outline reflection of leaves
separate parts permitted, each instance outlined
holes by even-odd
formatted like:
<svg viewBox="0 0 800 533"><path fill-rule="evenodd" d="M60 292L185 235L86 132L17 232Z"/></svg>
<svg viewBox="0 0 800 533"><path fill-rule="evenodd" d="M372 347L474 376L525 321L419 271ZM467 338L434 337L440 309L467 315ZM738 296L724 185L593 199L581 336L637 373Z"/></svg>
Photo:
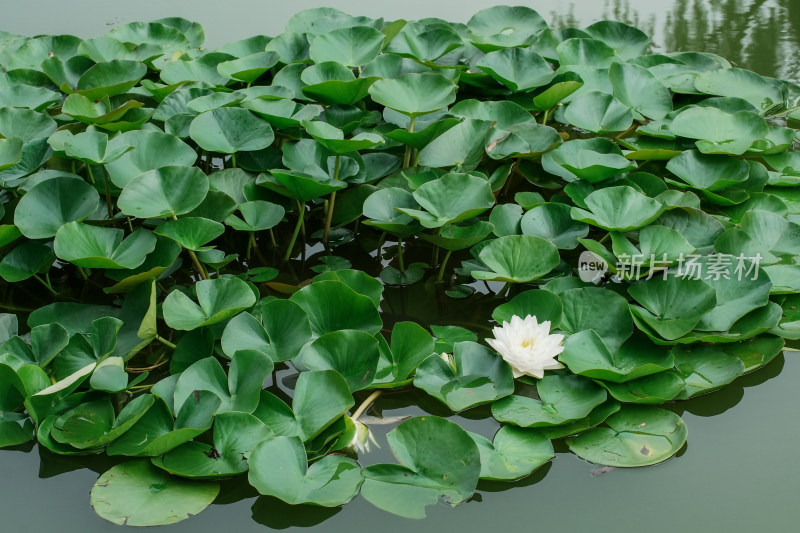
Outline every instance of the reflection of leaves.
<svg viewBox="0 0 800 533"><path fill-rule="evenodd" d="M251 508L253 520L272 529L284 529L300 527L309 527L317 525L330 518L341 511L341 507L330 508L311 505L290 505L274 497L260 496L253 504Z"/></svg>

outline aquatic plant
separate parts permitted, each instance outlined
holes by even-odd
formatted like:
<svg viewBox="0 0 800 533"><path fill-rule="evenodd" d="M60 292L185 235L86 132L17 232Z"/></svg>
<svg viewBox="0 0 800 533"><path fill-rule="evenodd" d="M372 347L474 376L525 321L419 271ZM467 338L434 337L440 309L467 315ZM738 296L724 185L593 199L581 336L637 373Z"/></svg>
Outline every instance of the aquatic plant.
<svg viewBox="0 0 800 533"><path fill-rule="evenodd" d="M244 475L257 491L292 504L344 505L358 494L385 511L416 518L443 496L454 506L471 498L480 479L509 481L525 477L552 458L555 438L588 462L619 467L645 466L666 460L683 448L688 430L679 416L656 405L714 391L773 360L788 339L798 339L800 159L793 150L800 86L742 70L714 54L691 52L652 54L646 34L620 22L602 21L585 28L553 29L530 8L499 6L480 11L466 25L435 19L388 22L321 8L295 14L281 36L255 36L207 51L201 25L178 18L118 26L99 38L0 35L0 270L6 314L0 315L0 447L35 441L52 452L130 457L99 477L90 499L100 516L123 525L159 525L184 519L211 504L219 490L217 479ZM419 388L454 413L473 408L503 424L491 440L432 414L400 422L386 437L397 463L369 464L370 427L361 417L385 391L406 392ZM490 295L498 334L486 347L469 328L397 320L384 305L386 286L431 291L469 306ZM374 255L381 268L352 268L364 253ZM324 251L306 266L308 245Z"/></svg>

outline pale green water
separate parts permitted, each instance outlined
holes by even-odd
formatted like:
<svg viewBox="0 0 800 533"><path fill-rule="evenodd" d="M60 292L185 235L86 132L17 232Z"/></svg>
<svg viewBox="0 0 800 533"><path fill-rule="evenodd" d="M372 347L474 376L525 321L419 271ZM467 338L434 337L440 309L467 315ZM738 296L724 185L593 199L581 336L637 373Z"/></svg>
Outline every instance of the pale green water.
<svg viewBox="0 0 800 533"><path fill-rule="evenodd" d="M800 355L790 351L759 372L742 378L718 393L669 406L683 416L689 428L688 446L676 457L658 466L631 470L618 469L593 477L596 467L566 452L519 484L482 484L475 498L453 510L444 504L430 509L426 521L412 521L383 513L359 497L343 509L293 508L271 498L261 498L242 481L226 483L217 502L194 519L160 529L168 533L243 532L314 527L313 531L446 531L646 532L702 531L741 532L788 532L798 530L797 496L800 492L800 464L795 457L800 435L800 418L797 413ZM612 1L523 1L557 25L586 25L606 17L636 24L654 38L655 50L699 50L719 53L737 64L767 74L800 81L800 2L794 1ZM113 24L181 15L204 24L210 48L257 33L276 34L294 12L308 7L332 6L354 13L389 19L435 17L466 21L473 12L496 3L476 1L408 0L390 3L334 0L281 2L249 0L226 0L222 2L141 0L133 4L106 0L55 1L41 0L25 3L17 2L0 17L0 29L23 34L70 33L87 37L103 33ZM105 457L92 460L29 451L0 451L0 533L117 531L121 529L98 518L89 506L89 490L99 474L113 464ZM432 306L413 295L394 311L419 317ZM457 419L464 428L491 435L495 423L490 420ZM375 405L388 416L409 410L387 398ZM383 449L369 455L369 462L391 461L385 439L378 435ZM442 416L441 407L419 395L422 407ZM438 322L474 320L474 316L452 316ZM476 308L469 315L482 315Z"/></svg>

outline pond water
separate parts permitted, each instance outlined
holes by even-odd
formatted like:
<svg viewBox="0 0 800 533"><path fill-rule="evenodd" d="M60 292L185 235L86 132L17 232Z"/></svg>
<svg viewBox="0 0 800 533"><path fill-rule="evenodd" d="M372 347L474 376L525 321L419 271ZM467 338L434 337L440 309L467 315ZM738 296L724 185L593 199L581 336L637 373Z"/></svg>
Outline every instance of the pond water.
<svg viewBox="0 0 800 533"><path fill-rule="evenodd" d="M359 497L343 509L293 508L273 498L260 497L242 481L225 481L219 499L199 516L162 530L168 533L217 531L229 527L241 532L296 528L333 532L379 527L388 533L413 528L417 531L482 530L490 528L524 528L558 531L727 531L789 531L797 529L796 495L800 492L800 464L794 459L800 434L800 419L796 415L800 357L790 350L761 370L741 378L718 393L666 406L682 416L689 427L689 443L677 456L660 465L640 469L603 471L558 447L555 461L516 484L482 483L473 499L453 510L444 504L430 508L426 521L413 521L384 513ZM794 0L738 1L664 0L660 2L609 0L519 2L536 9L555 25L586 25L606 17L636 25L653 37L656 51L694 50L716 52L741 67L800 82L800 3ZM277 2L250 0L228 0L218 3L177 0L167 3L151 0L123 4L104 0L83 0L77 5L47 0L18 6L3 15L0 30L24 34L69 33L87 37L103 33L114 24L179 15L204 24L210 48L257 33L278 34L292 13L308 7L329 6L360 14L390 19L436 17L462 21L491 3L471 0L454 3L441 0L407 0L395 3L336 0ZM89 507L89 490L99 474L114 464L108 457L80 458L57 456L34 448L0 451L0 477L6 486L0 494L1 530L16 533L48 531L116 531L120 528L102 520ZM401 294L387 289L384 311L426 322L435 318L439 323L485 326L488 314L483 306L465 310L459 302L439 309L422 288ZM445 415L442 407L421 393L416 397L403 396L403 403L389 394L379 400L371 414L409 414L409 403L419 402L414 411ZM463 428L491 435L495 422L481 413L475 420L457 417ZM383 434L391 426L375 426L381 448L369 454L369 462L393 461Z"/></svg>

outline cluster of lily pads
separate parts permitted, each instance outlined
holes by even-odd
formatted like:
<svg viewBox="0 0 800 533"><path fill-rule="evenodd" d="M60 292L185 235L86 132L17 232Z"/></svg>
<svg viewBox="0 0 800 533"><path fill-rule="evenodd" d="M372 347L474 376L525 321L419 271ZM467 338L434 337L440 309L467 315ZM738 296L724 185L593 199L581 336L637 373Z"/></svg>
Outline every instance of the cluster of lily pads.
<svg viewBox="0 0 800 533"><path fill-rule="evenodd" d="M584 28L553 29L529 7L491 7L462 24L436 19L388 22L320 8L296 14L280 36L256 36L206 51L202 26L179 18L121 25L96 38L0 35L0 274L7 313L0 316L0 447L33 441L57 454L98 454L130 457L101 476L91 494L97 513L122 525L171 523L203 510L219 493L215 479L243 475L259 492L292 504L343 505L359 494L379 508L417 518L443 495L453 506L472 497L479 480L516 480L553 458L552 440L565 438L570 451L596 464L626 467L655 464L679 452L688 434L681 418L656 405L712 391L771 361L789 339L799 339L800 155L793 148L800 86L740 69L711 53L649 53L649 37L631 26L606 20ZM383 287L417 283L471 306L475 291L498 293L492 319L500 324L532 315L565 336L560 370L514 380L511 366L467 328L382 320ZM366 427L358 420L382 391L401 392L416 387L456 412L487 404L501 427L492 438L469 432L433 414L406 419L387 435L398 464L368 464ZM337 253L360 248L383 266L371 276ZM608 270L590 281L577 274L582 251ZM319 242L325 251L309 276L303 274L306 246ZM276 369L294 375L291 399L278 387Z"/></svg>

